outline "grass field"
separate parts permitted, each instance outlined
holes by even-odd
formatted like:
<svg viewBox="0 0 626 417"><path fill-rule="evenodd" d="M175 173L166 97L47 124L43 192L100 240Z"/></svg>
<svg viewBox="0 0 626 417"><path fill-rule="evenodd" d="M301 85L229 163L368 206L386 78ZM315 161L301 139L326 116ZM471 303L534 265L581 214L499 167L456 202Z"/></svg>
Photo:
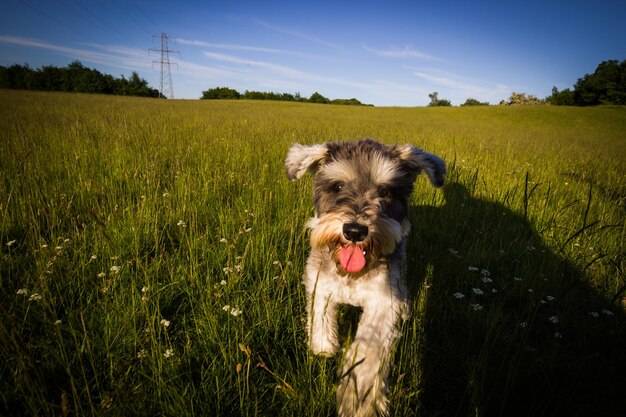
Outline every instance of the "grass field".
<svg viewBox="0 0 626 417"><path fill-rule="evenodd" d="M393 416L552 416L626 416L625 240L626 236L626 108L506 107L444 108L375 108L250 101L177 101L0 90L0 415L214 416L333 416L338 360L312 357L305 347L302 272L308 249L305 221L312 215L310 177L291 184L286 178L282 161L290 144L373 137L388 143L413 143L446 159L449 168L448 183L442 190L434 190L424 177L419 178L411 202L412 233L409 248L409 282L414 294L413 317L403 325L390 375ZM354 311L344 310L342 320L347 327L354 324Z"/></svg>

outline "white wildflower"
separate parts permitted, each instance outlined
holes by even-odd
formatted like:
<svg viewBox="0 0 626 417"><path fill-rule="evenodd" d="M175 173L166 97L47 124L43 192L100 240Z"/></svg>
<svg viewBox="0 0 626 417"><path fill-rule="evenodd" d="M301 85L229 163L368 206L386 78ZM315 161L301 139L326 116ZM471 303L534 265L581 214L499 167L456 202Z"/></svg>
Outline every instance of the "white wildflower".
<svg viewBox="0 0 626 417"><path fill-rule="evenodd" d="M186 227L186 223L182 220L180 220L177 222L177 226L182 227L182 228Z"/></svg>
<svg viewBox="0 0 626 417"><path fill-rule="evenodd" d="M220 283L221 286L225 286L227 285L227 281L225 280L221 280Z"/></svg>
<svg viewBox="0 0 626 417"><path fill-rule="evenodd" d="M554 338L560 339L564 336L559 332L555 332L554 334Z"/></svg>
<svg viewBox="0 0 626 417"><path fill-rule="evenodd" d="M524 321L519 324L521 326L519 327L526 328L528 326L527 322Z"/></svg>
<svg viewBox="0 0 626 417"><path fill-rule="evenodd" d="M145 294L146 293L149 291L149 287L147 286L143 286L141 290L141 292Z"/></svg>
<svg viewBox="0 0 626 417"><path fill-rule="evenodd" d="M547 301L542 299L540 300L540 304L547 304Z"/></svg>
<svg viewBox="0 0 626 417"><path fill-rule="evenodd" d="M479 304L471 304L470 307L471 307L473 311L478 311L483 310L483 306Z"/></svg>
<svg viewBox="0 0 626 417"><path fill-rule="evenodd" d="M527 291L530 293L533 293L535 291L531 288L530 287Z"/></svg>
<svg viewBox="0 0 626 417"><path fill-rule="evenodd" d="M169 193L168 192L164 192L162 195L162 197L168 197L169 195Z"/></svg>
<svg viewBox="0 0 626 417"><path fill-rule="evenodd" d="M64 248L60 246L56 246L55 249L55 250L60 251Z"/></svg>
<svg viewBox="0 0 626 417"><path fill-rule="evenodd" d="M460 292L456 292L452 295L457 299L461 299L465 297L466 296L462 293Z"/></svg>
<svg viewBox="0 0 626 417"><path fill-rule="evenodd" d="M483 290L482 290L479 288L472 288L472 292L476 295L482 295L484 294Z"/></svg>
<svg viewBox="0 0 626 417"><path fill-rule="evenodd" d="M549 295L545 297L547 301L551 301L555 300L555 297Z"/></svg>
<svg viewBox="0 0 626 417"><path fill-rule="evenodd" d="M276 280L279 279L279 276L277 275L273 277L272 280Z"/></svg>
<svg viewBox="0 0 626 417"><path fill-rule="evenodd" d="M468 269L468 271L476 272L479 271L479 268L474 266L469 266Z"/></svg>
<svg viewBox="0 0 626 417"><path fill-rule="evenodd" d="M271 263L274 265L280 265L280 262L277 260L276 260Z"/></svg>
<svg viewBox="0 0 626 417"><path fill-rule="evenodd" d="M145 349L141 349L137 354L137 358L141 360L142 359L144 359L147 355L147 353Z"/></svg>
<svg viewBox="0 0 626 417"><path fill-rule="evenodd" d="M40 301L42 300L42 296L39 293L35 292L33 293L32 293L28 300L29 301L33 301L35 302Z"/></svg>
<svg viewBox="0 0 626 417"><path fill-rule="evenodd" d="M10 247L14 245L16 242L16 240L12 240L8 242L7 241L6 246Z"/></svg>
<svg viewBox="0 0 626 417"><path fill-rule="evenodd" d="M512 278L516 281L522 281L522 278L516 277L514 277Z"/></svg>
<svg viewBox="0 0 626 417"><path fill-rule="evenodd" d="M95 255L90 255L92 256L88 259L91 261L94 261L99 258Z"/></svg>
<svg viewBox="0 0 626 417"><path fill-rule="evenodd" d="M164 352L164 356L165 358L169 358L175 355L173 349L169 348Z"/></svg>
<svg viewBox="0 0 626 417"><path fill-rule="evenodd" d="M230 313L232 315L235 317L236 317L242 314L242 311L238 308L231 308Z"/></svg>
<svg viewBox="0 0 626 417"><path fill-rule="evenodd" d="M100 278L104 278L106 276L105 272L101 272L97 274L97 277Z"/></svg>
<svg viewBox="0 0 626 417"><path fill-rule="evenodd" d="M120 266L114 265L112 267L111 265L110 272L115 274L119 272L121 268Z"/></svg>
<svg viewBox="0 0 626 417"><path fill-rule="evenodd" d="M493 289L492 287L491 292L495 294L496 292L497 294L498 290L494 288Z"/></svg>
<svg viewBox="0 0 626 417"><path fill-rule="evenodd" d="M248 233L252 231L252 227L247 227L249 228L245 228L244 230L247 234Z"/></svg>
<svg viewBox="0 0 626 417"><path fill-rule="evenodd" d="M611 311L607 309L602 309L601 312L606 315L609 316L614 316L614 313Z"/></svg>
<svg viewBox="0 0 626 417"><path fill-rule="evenodd" d="M224 305L222 308L223 311L229 312L231 308L230 305L226 304L228 305Z"/></svg>
<svg viewBox="0 0 626 417"><path fill-rule="evenodd" d="M455 249L451 248L448 248L448 251L453 255L457 256L459 253L459 251Z"/></svg>
<svg viewBox="0 0 626 417"><path fill-rule="evenodd" d="M483 276L481 279L482 282L485 283L492 283L493 281L492 279L487 276Z"/></svg>
<svg viewBox="0 0 626 417"><path fill-rule="evenodd" d="M490 276L490 271L489 271L486 269L481 269L480 273L482 274L480 275L486 276Z"/></svg>
<svg viewBox="0 0 626 417"><path fill-rule="evenodd" d="M61 320L56 320L54 323L54 325L59 326L63 323L62 322Z"/></svg>
<svg viewBox="0 0 626 417"><path fill-rule="evenodd" d="M20 288L22 289L18 289L16 293L17 295L21 295L25 296L28 295L28 289L24 288Z"/></svg>
<svg viewBox="0 0 626 417"><path fill-rule="evenodd" d="M595 311L590 311L592 312L587 313L594 318L598 318L600 315L599 313Z"/></svg>
<svg viewBox="0 0 626 417"><path fill-rule="evenodd" d="M223 238L222 238L218 241L221 243L226 243L228 242L227 239Z"/></svg>
<svg viewBox="0 0 626 417"><path fill-rule="evenodd" d="M171 322L169 320L165 319L161 319L160 321L160 325L164 327L164 328L168 328L170 326Z"/></svg>
<svg viewBox="0 0 626 417"><path fill-rule="evenodd" d="M548 318L548 322L549 321L553 324L558 324L559 322L559 320L558 316L554 315L555 316L551 316Z"/></svg>
<svg viewBox="0 0 626 417"><path fill-rule="evenodd" d="M42 244L40 247L43 249L48 248L48 245L46 244Z"/></svg>

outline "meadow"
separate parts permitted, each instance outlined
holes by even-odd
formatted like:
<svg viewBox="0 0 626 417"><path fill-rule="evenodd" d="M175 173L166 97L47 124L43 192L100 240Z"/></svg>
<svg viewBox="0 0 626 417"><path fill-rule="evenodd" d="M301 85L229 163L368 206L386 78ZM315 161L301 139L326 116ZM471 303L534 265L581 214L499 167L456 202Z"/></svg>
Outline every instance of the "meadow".
<svg viewBox="0 0 626 417"><path fill-rule="evenodd" d="M393 416L622 416L626 415L626 270L626 107L583 108L540 106L443 108L378 108L253 101L185 101L0 90L0 414L8 416L334 416L338 358L320 359L307 353L304 329L304 294L300 279L308 250L305 222L312 214L310 177L289 183L282 164L289 145L372 137L387 143L411 143L444 157L449 169L446 187L435 190L422 175L411 199L412 231L409 246L409 282L414 297L412 318L403 324L390 375ZM349 341L358 311L342 310L343 340Z"/></svg>

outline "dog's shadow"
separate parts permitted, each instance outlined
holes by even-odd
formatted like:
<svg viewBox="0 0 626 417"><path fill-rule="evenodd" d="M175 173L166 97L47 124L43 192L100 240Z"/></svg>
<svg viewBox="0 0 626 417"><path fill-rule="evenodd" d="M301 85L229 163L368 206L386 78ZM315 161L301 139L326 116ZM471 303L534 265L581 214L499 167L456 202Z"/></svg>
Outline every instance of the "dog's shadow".
<svg viewBox="0 0 626 417"><path fill-rule="evenodd" d="M408 249L408 282L416 299L412 318L404 324L403 335L399 343L390 380L396 413L434 416L499 415L503 416L578 415L626 415L626 337L624 316L620 304L613 305L590 286L583 272L545 244L526 218L500 204L473 197L465 185L453 182L444 186L445 202L441 207L415 206L409 211L413 227Z"/></svg>

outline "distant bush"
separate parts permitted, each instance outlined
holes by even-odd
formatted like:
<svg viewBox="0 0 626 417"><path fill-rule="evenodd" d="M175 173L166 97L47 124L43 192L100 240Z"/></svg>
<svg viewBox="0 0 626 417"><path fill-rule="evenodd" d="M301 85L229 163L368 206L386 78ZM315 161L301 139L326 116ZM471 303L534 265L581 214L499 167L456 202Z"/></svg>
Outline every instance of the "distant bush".
<svg viewBox="0 0 626 417"><path fill-rule="evenodd" d="M84 66L78 61L74 61L66 67L44 66L39 69L33 69L26 65L15 65L8 67L0 66L0 88L33 90L77 92L150 97L160 97L159 91L149 87L147 81L143 79L134 71L128 80L123 76L117 79L112 76Z"/></svg>
<svg viewBox="0 0 626 417"><path fill-rule="evenodd" d="M284 93L252 91L246 90L242 95L236 90L226 87L217 87L203 91L201 99L238 99L261 100L289 101L302 102L307 102L325 104L352 105L366 105L355 98L345 99L337 99L331 100L317 92L313 93L308 99L303 97L298 93L292 94Z"/></svg>
<svg viewBox="0 0 626 417"><path fill-rule="evenodd" d="M439 99L438 96L438 92L434 92L428 95L431 100L428 106L432 107L439 106L451 106L451 102L449 100L445 99Z"/></svg>
<svg viewBox="0 0 626 417"><path fill-rule="evenodd" d="M469 98L460 106L487 106L490 104L487 102L481 102L478 100L473 98Z"/></svg>
<svg viewBox="0 0 626 417"><path fill-rule="evenodd" d="M239 99L241 95L238 91L227 87L217 87L215 88L204 91L203 90L201 99Z"/></svg>
<svg viewBox="0 0 626 417"><path fill-rule="evenodd" d="M500 105L530 105L543 104L544 102L543 100L539 99L535 96L529 94L513 92L507 102L504 100L500 102Z"/></svg>

